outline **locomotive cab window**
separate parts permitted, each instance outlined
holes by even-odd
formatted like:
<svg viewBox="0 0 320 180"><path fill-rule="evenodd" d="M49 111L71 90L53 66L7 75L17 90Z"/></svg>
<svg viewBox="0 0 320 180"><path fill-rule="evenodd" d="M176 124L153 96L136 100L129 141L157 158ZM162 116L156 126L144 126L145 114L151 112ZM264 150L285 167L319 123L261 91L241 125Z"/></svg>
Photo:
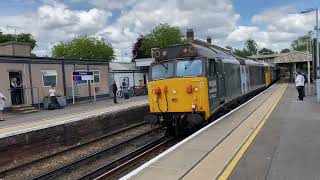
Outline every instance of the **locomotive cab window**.
<svg viewBox="0 0 320 180"><path fill-rule="evenodd" d="M160 63L162 64L157 64L152 66L151 69L151 78L154 79L159 79L173 77L174 69L174 64L172 63Z"/></svg>
<svg viewBox="0 0 320 180"><path fill-rule="evenodd" d="M187 60L185 61L181 61L177 62L177 64L176 75L181 77L186 76L198 76L202 75L202 60Z"/></svg>

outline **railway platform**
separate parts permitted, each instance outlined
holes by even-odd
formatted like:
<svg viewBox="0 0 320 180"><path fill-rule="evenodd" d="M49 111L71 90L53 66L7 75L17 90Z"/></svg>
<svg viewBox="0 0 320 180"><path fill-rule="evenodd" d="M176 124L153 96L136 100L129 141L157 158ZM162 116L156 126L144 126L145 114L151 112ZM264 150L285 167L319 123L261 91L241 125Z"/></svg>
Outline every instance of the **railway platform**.
<svg viewBox="0 0 320 180"><path fill-rule="evenodd" d="M91 103L79 104L65 107L64 109L48 110L44 110L36 113L28 114L18 114L16 115L12 114L5 117L6 121L0 121L0 139L6 137L26 132L37 130L54 126L60 124L76 121L95 116L105 113L119 110L142 105L146 105L148 104L146 96L140 96L138 97L133 97L129 99L118 99L119 104L114 104L112 99Z"/></svg>
<svg viewBox="0 0 320 180"><path fill-rule="evenodd" d="M144 122L143 117L149 110L147 97L143 96L127 99L129 100L119 100L119 104L114 104L113 100L105 101L89 104L84 104L68 107L64 109L49 111L42 111L37 113L24 115L19 115L11 117L7 117L5 121L0 121L0 173L12 168L18 167L38 159L44 158L56 153L64 151L107 135Z"/></svg>
<svg viewBox="0 0 320 180"><path fill-rule="evenodd" d="M319 116L320 108L320 104L316 104L314 96L307 95L304 101L297 101L297 93L294 84L277 83L244 104L195 133L125 176L121 179L236 179L241 179L245 180L250 179L319 179L320 175L317 163L320 159L318 151L320 146L320 120Z"/></svg>

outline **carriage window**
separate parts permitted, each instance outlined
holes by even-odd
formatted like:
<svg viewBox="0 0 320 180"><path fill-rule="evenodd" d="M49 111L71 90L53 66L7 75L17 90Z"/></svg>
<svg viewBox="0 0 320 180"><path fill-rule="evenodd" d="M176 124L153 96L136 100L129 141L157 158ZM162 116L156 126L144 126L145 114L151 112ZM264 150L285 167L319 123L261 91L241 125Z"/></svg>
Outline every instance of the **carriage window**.
<svg viewBox="0 0 320 180"><path fill-rule="evenodd" d="M179 61L177 64L177 68L176 75L179 76L198 76L202 74L202 61L200 60L194 60L190 61Z"/></svg>
<svg viewBox="0 0 320 180"><path fill-rule="evenodd" d="M152 79L158 79L172 77L173 75L173 63L163 63L159 64L152 66L151 71L151 75Z"/></svg>

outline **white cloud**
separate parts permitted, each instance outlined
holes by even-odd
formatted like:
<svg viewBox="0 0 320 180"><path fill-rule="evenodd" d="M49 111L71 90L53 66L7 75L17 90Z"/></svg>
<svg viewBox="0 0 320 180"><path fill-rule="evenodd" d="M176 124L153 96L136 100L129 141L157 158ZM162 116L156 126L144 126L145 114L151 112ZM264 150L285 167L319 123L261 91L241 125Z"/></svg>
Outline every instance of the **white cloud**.
<svg viewBox="0 0 320 180"><path fill-rule="evenodd" d="M116 55L122 58L122 54L126 54L131 55L131 48L137 37L141 34L146 34L154 27L160 23L167 23L171 25L180 27L183 33L189 28L193 28L197 37L204 39L208 35L212 35L214 40L218 42L223 40L234 29L240 16L234 12L232 4L230 0L203 0L199 1L189 0L157 0L153 1L145 0L92 0L88 2L96 7L88 10L74 10L68 7L60 1L51 0L38 7L36 12L25 15L21 15L6 17L0 17L0 24L18 24L26 29L22 31L32 33L37 40L39 46L33 51L39 55L50 54L50 49L54 43L61 41L69 40L75 36L87 33L88 34L103 38L112 44L116 51ZM115 19L108 21L112 16L112 10L120 10L120 15ZM84 0L72 0L78 3L84 2Z"/></svg>
<svg viewBox="0 0 320 180"><path fill-rule="evenodd" d="M250 38L256 40L258 45L261 47L265 47L273 49L278 51L284 48L290 47L290 43L299 36L304 35L313 28L314 22L314 14L309 14L305 15L297 13L294 5L289 5L287 6L272 8L267 10L253 16L251 20L252 22L252 26L239 26L232 32L228 35L227 42L234 45L235 47L240 48L242 47L245 40Z"/></svg>
<svg viewBox="0 0 320 180"><path fill-rule="evenodd" d="M202 38L206 38L207 35L212 35L214 40L217 41L221 40L227 37L228 33L232 31L236 26L236 24L240 16L234 12L232 4L230 0L201 0L203 1L186 0L182 1L178 0L157 0L153 1L145 0L141 0L137 1L130 1L130 8L126 8L122 10L121 15L115 22L97 33L97 36L101 36L108 40L113 44L115 48L122 49L127 49L131 52L131 46L139 35L148 33L154 27L160 23L167 23L171 25L179 27L184 34L187 28L193 28L197 37ZM113 1L107 2L112 4ZM96 0L100 2L105 2L103 1Z"/></svg>
<svg viewBox="0 0 320 180"><path fill-rule="evenodd" d="M214 43L223 46L230 45L237 48L241 47L246 39L251 38L257 41L259 47L266 47L278 50L289 46L290 42L299 35L303 35L309 30L313 29L314 19L314 14L304 15L292 13L295 9L292 5L269 9L253 16L251 20L251 25L245 26L239 24L240 15L236 13L231 0L156 0L152 1L148 0L93 0L87 1L93 5L93 8L86 10L75 10L67 6L59 1L51 0L38 7L37 11L27 14L12 16L0 16L0 24L7 25L17 25L25 28L17 32L27 32L32 33L37 40L39 46L33 51L39 55L50 54L51 47L57 42L68 40L78 35L87 34L106 39L115 49L116 55L121 60L123 55L126 60L131 54L131 48L137 37L141 34L145 34L151 31L151 29L160 23L167 23L174 26L178 26L184 34L187 28L193 28L197 38L206 39L206 35L211 35ZM72 2L84 3L84 0L72 0ZM115 17L112 16L115 11L121 13ZM0 27L3 31L6 27Z"/></svg>
<svg viewBox="0 0 320 180"><path fill-rule="evenodd" d="M39 55L51 55L51 50L52 44L62 41L69 40L74 37L80 35L86 34L93 35L100 29L104 28L107 22L109 17L111 16L111 12L106 11L95 8L91 9L87 11L81 10L71 10L63 4L55 1L49 1L49 2L39 7L38 8L37 12L23 15L0 17L0 24L11 25L18 25L19 27L23 27L23 29L18 29L18 32L23 32L30 33L34 36L37 41L38 47L35 48L34 52ZM4 26L0 29L6 29Z"/></svg>

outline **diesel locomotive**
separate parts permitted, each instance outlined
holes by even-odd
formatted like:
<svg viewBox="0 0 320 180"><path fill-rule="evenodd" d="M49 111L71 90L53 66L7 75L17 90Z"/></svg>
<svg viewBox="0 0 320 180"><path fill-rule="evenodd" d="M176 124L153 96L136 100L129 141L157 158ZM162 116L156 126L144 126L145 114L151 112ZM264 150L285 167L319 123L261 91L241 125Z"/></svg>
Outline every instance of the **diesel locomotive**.
<svg viewBox="0 0 320 180"><path fill-rule="evenodd" d="M253 59L238 57L227 50L200 40L195 41L160 49L154 49L153 53L155 60L151 65L149 70L148 97L150 109L150 113L144 118L148 121L155 123L160 123L166 126L167 132L173 135L178 135L193 131L199 128L204 124L213 120L216 113L227 107L240 101L244 98L263 90L277 80L277 69L275 66Z"/></svg>

